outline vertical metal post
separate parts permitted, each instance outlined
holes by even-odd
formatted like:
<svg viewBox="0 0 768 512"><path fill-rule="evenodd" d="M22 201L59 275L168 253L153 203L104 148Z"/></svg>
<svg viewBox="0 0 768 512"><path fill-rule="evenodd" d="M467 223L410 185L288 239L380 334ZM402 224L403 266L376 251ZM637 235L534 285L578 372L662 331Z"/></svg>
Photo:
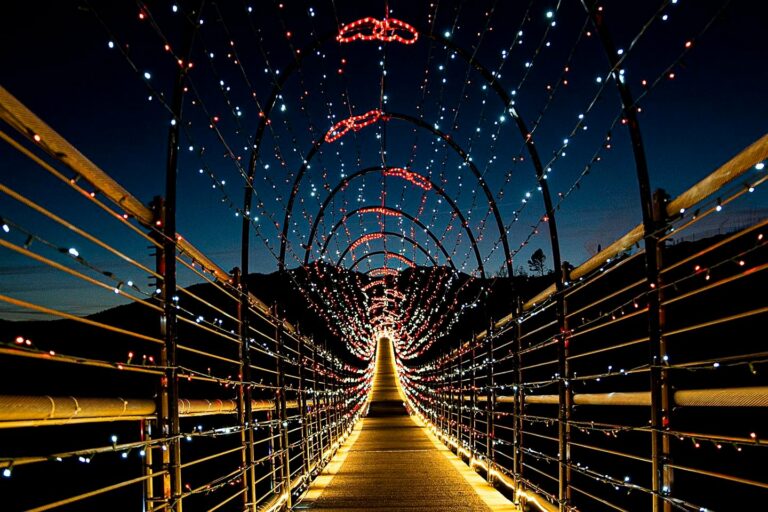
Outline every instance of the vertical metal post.
<svg viewBox="0 0 768 512"><path fill-rule="evenodd" d="M306 386L304 374L304 351L305 339L298 334L299 340L297 344L298 360L298 396L299 416L301 424L301 440L303 468L303 478L308 482L310 469L309 420L307 412L306 390Z"/></svg>
<svg viewBox="0 0 768 512"><path fill-rule="evenodd" d="M462 437L463 425L464 399L464 392L463 388L464 384L463 367L463 351L460 343L459 348L458 377L458 402L457 417L456 436L459 447L461 447L463 441Z"/></svg>
<svg viewBox="0 0 768 512"><path fill-rule="evenodd" d="M325 411L326 425L328 444L328 449L332 446L334 441L333 436L333 421L332 412L330 404L330 398L328 384L329 362L327 356L327 352L325 349L326 345L324 342L323 346L323 350L322 354L324 363L323 366L324 369L323 374L323 402Z"/></svg>
<svg viewBox="0 0 768 512"><path fill-rule="evenodd" d="M596 0L581 0L582 5L591 18L595 30L601 41L611 68L611 74L618 90L623 110L622 114L630 136L635 163L644 232L646 283L648 287L648 324L651 377L651 449L652 471L651 480L652 512L671 511L671 504L664 498L670 491L669 484L664 484L666 473L665 467L667 456L664 450L664 436L662 431L667 428L668 417L664 409L663 390L664 386L662 372L663 340L661 330L662 315L660 306L659 289L658 235L655 230L659 227L655 219L653 195L651 189L647 160L638 118L638 108L632 96L629 86L625 83L620 74L620 61L614 44L605 22L603 13Z"/></svg>
<svg viewBox="0 0 768 512"><path fill-rule="evenodd" d="M149 477L144 482L143 512L154 512L154 484L152 476L153 474L153 461L151 445L152 435L152 426L153 420L141 420L141 440L147 443L144 449L143 470L144 476Z"/></svg>
<svg viewBox="0 0 768 512"><path fill-rule="evenodd" d="M457 456L459 452L458 449L460 444L459 429L460 429L459 422L459 399L460 375L458 357L458 352L452 363L452 367L455 371L455 377L452 384L452 409L451 416L452 426L454 433L452 434L457 444Z"/></svg>
<svg viewBox="0 0 768 512"><path fill-rule="evenodd" d="M316 431L315 435L317 448L316 451L317 463L319 464L323 454L322 435L322 420L320 412L320 401L318 397L318 382L317 359L317 348L313 341L312 346L312 357L313 379L313 415L316 426Z"/></svg>
<svg viewBox="0 0 768 512"><path fill-rule="evenodd" d="M478 440L476 435L477 431L476 411L477 407L477 396L476 389L477 385L476 364L476 345L477 339L473 333L472 339L471 362L472 368L470 381L471 391L471 400L470 404L471 408L470 423L470 433L469 437L471 457L477 457L477 446Z"/></svg>
<svg viewBox="0 0 768 512"><path fill-rule="evenodd" d="M486 339L486 434L486 444L487 479L492 486L494 481L493 474L493 469L495 461L495 450L494 446L495 436L495 403L496 397L494 375L494 323L492 319L491 320Z"/></svg>
<svg viewBox="0 0 768 512"><path fill-rule="evenodd" d="M447 409L446 434L449 439L452 435L452 427L454 403L455 399L454 397L455 387L453 372L454 367L453 358L450 358L450 352L448 352L446 361L448 377L447 402Z"/></svg>
<svg viewBox="0 0 768 512"><path fill-rule="evenodd" d="M283 355L285 351L283 346L284 342L282 333L283 327L282 320L279 318L277 308L273 308L273 318L275 322L275 349L277 366L276 403L278 413L279 451L279 455L281 462L280 468L281 482L281 491L286 497L286 506L289 510L292 505L292 500L290 480L290 457L287 412L286 388L285 379Z"/></svg>
<svg viewBox="0 0 768 512"><path fill-rule="evenodd" d="M572 391L570 387L570 373L568 359L570 337L568 332L566 304L562 287L556 297L556 314L559 331L557 336L558 360L558 371L559 375L558 384L558 464L559 468L558 483L558 500L560 511L570 510L571 495L570 440L570 418L572 406ZM560 282L564 283L569 281L569 263L563 262L561 270Z"/></svg>
<svg viewBox="0 0 768 512"><path fill-rule="evenodd" d="M273 411L270 409L267 413L267 422L269 426L269 432L268 451L270 463L270 489L274 492L277 485L277 477L276 458L275 445L274 441L275 437L274 433L275 431L273 422L274 416Z"/></svg>
<svg viewBox="0 0 768 512"><path fill-rule="evenodd" d="M446 377L447 369L443 365L447 359L446 355L444 352L441 361L441 366L437 370L440 374L440 432L445 435L446 431L446 412L448 409L447 405L448 395L447 391L448 389L448 380Z"/></svg>
<svg viewBox="0 0 768 512"><path fill-rule="evenodd" d="M518 296L516 302L515 317L516 317L514 333L515 338L514 349L515 370L513 374L514 405L513 412L513 433L514 439L513 443L514 447L513 456L513 473L515 488L515 502L519 503L517 490L518 491L522 488L523 467L523 453L522 449L523 443L524 421L523 422L524 408L524 400L522 366L522 315L523 311L521 298Z"/></svg>
<svg viewBox="0 0 768 512"><path fill-rule="evenodd" d="M160 293L159 298L163 306L163 313L160 320L160 331L164 341L160 356L160 365L165 368L158 395L160 417L159 422L163 439L167 440L162 451L162 465L165 472L163 479L163 501L168 504L167 509L173 512L180 512L182 491L179 435L180 429L178 403L179 398L177 372L176 349L176 305L174 299L176 291L176 265L175 200L177 152L177 134L172 130L169 139L169 146L166 191L168 196L166 200L156 196L152 205L156 227L160 228L163 234L154 233L155 238L162 244L156 258L157 273L164 277L159 287ZM177 100L181 102L181 94Z"/></svg>
<svg viewBox="0 0 768 512"><path fill-rule="evenodd" d="M670 428L671 396L668 371L664 362L666 351L666 343L663 334L665 326L665 310L663 306L663 282L661 276L665 243L656 243L656 255L655 282L650 294L655 300L649 300L649 323L652 329L657 329L658 335L652 341L650 357L651 363L651 389L652 459L654 487L660 495L656 498L658 509L667 512L671 512L671 503L662 498L670 493L673 480L673 470L667 466L670 456L670 437L664 433ZM666 211L667 194L659 188L653 195L653 205L654 221L658 231L662 231L668 222Z"/></svg>
<svg viewBox="0 0 768 512"><path fill-rule="evenodd" d="M235 268L233 272L233 284L238 290L240 295L237 310L237 316L239 324L240 356L240 379L241 383L238 389L238 412L241 429L243 476L242 482L243 486L243 502L244 510L255 510L256 494L255 457L255 444L253 422L251 378L250 349L248 335L248 322L249 300L247 286L239 269Z"/></svg>
<svg viewBox="0 0 768 512"><path fill-rule="evenodd" d="M328 360L329 367L333 368L333 373L331 376L331 397L333 420L333 429L335 438L334 442L338 442L341 434L340 421L340 412L338 407L339 401L338 395L339 385L337 374L337 368L335 368L334 359L330 356ZM324 348L326 353L330 354L327 349L327 340L324 344Z"/></svg>
<svg viewBox="0 0 768 512"><path fill-rule="evenodd" d="M155 227L162 233L162 267L157 270L163 279L160 296L164 309L161 321L161 334L165 341L160 357L161 365L166 368L161 384L159 399L162 435L168 439L167 449L163 451L163 466L168 471L164 479L164 498L168 504L167 510L174 512L182 512L182 491L180 441L180 428L178 404L177 346L176 290L177 286L176 267L176 247L177 243L176 224L178 159L184 95L189 62L195 36L200 24L202 9L202 3L183 44L183 59L177 73L171 103L172 122L168 133L166 161L165 199L163 207L156 209Z"/></svg>
<svg viewBox="0 0 768 512"><path fill-rule="evenodd" d="M439 376L440 374L439 369L434 369L432 375L434 379L433 400L433 424L436 429L440 429L441 418L440 416L442 407L441 394L441 384L439 380Z"/></svg>

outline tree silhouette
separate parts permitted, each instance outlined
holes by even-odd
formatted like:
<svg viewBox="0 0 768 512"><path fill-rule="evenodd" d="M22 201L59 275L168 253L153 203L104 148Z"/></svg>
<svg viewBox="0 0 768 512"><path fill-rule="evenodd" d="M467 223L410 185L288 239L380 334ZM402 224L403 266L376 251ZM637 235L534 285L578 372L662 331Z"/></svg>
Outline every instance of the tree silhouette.
<svg viewBox="0 0 768 512"><path fill-rule="evenodd" d="M543 276L545 272L545 264L546 256L541 248L534 251L531 257L528 261L528 266L532 273L536 273L540 276Z"/></svg>

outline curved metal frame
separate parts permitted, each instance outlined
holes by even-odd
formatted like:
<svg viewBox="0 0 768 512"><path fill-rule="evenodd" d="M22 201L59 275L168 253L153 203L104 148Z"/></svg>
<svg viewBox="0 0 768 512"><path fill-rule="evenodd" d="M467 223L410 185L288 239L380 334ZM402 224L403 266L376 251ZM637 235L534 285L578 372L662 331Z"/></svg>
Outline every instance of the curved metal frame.
<svg viewBox="0 0 768 512"><path fill-rule="evenodd" d="M393 236L399 238L408 242L416 248L418 248L431 262L434 266L438 266L437 262L431 254L419 243L413 239L399 232L382 231L375 233L380 233L385 236ZM336 264L337 266L341 266L344 258L348 253L353 245L367 235L364 235L349 244L347 248L343 251ZM455 269L453 262L449 259L451 266Z"/></svg>
<svg viewBox="0 0 768 512"><path fill-rule="evenodd" d="M540 185L548 221L553 262L557 270L561 265L561 255L553 205L541 162L531 134L516 109L511 108L511 99L490 71L465 50L444 37L419 30L419 35L440 43L446 48L455 52L476 69L490 85L504 103L505 108L515 120L535 169L537 180ZM287 80L300 65L306 55L314 54L314 50L336 37L336 30L316 39L315 43L300 52L294 53L294 60L279 73L280 78L273 88L254 137L253 148L249 162L244 201L244 212L250 212L256 163L258 159L264 132L279 94ZM247 268L249 240L249 220L243 217L242 246L243 268ZM513 267L505 229L503 224L499 226L509 275L513 275ZM281 270L285 269L283 244L286 243L287 233L284 226L285 236L281 238L281 255L279 265ZM558 279L558 285L562 287L562 279ZM319 146L315 145L313 151Z"/></svg>
<svg viewBox="0 0 768 512"><path fill-rule="evenodd" d="M333 198L339 191L348 185L354 179L376 171L383 172L394 167L373 166L358 171L347 177L343 178L327 197L321 207L314 221L306 244L304 264L308 264L312 242L316 234L320 219L324 216L325 211ZM431 185L436 192L447 201L465 229L475 252L476 259L481 262L481 257L475 237L463 214L451 197L443 189L428 178L418 173L413 174L417 174Z"/></svg>
<svg viewBox="0 0 768 512"><path fill-rule="evenodd" d="M391 259L393 258L387 258L388 255L395 255L398 257L393 259L404 258L411 263L410 267L413 268L417 265L413 261L406 257L394 252L385 250L375 251L365 253L364 255L354 261L352 265L349 268L349 270L353 270L357 265L366 259L378 255L385 255L385 259Z"/></svg>
<svg viewBox="0 0 768 512"><path fill-rule="evenodd" d="M671 486L672 472L667 466L669 459L669 439L661 433L667 427L671 410L667 372L662 369L662 358L666 350L662 335L661 284L659 277L660 249L657 232L658 225L663 219L657 218L646 158L635 102L628 85L621 80L618 69L620 62L615 46L604 20L602 11L595 0L581 0L582 6L590 17L603 46L617 87L631 140L642 213L645 254L646 280L649 287L648 300L648 314L651 403L652 487L652 508L654 512L671 510L671 505L664 497L663 488ZM664 205L660 205L658 218L665 215Z"/></svg>
<svg viewBox="0 0 768 512"><path fill-rule="evenodd" d="M451 258L439 240L429 228L416 218L398 208L374 206L377 208L381 208L392 212L413 222L425 232L435 243L440 249L446 257L453 269L456 268ZM373 207L371 206L363 206L345 214L332 228L321 249L320 253L321 257L327 251L327 247L330 241L340 226L350 218L359 213L367 213L362 211ZM482 275L485 275L481 259L478 263ZM308 249L311 250L311 244Z"/></svg>
<svg viewBox="0 0 768 512"><path fill-rule="evenodd" d="M477 179L480 186L485 194L499 230L509 271L512 265L509 246L505 227L493 195L478 168L470 159L466 151L448 135L423 120L401 113L383 112L382 117L409 122L415 126L429 130L432 134L440 138L447 143L468 166ZM297 174L292 187L285 213L280 241L279 266L281 270L285 270L285 256L287 245L288 234L294 203L299 190L300 184L313 158L326 140L322 138L315 142L305 158ZM478 260L478 268L480 268L482 259L479 253L475 255ZM475 243L475 249L479 251Z"/></svg>

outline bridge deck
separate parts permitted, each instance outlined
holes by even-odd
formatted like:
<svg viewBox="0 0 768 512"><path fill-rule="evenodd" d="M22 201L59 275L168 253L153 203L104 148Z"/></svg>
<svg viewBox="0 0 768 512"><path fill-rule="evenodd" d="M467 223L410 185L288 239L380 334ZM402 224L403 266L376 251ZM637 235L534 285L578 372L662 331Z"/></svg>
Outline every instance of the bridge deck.
<svg viewBox="0 0 768 512"><path fill-rule="evenodd" d="M407 414L397 384L391 342L382 340L379 344L376 367L369 413L331 463L312 485L297 509L349 511L377 509L382 510L450 510L473 511L502 510L514 511L518 509L467 466Z"/></svg>

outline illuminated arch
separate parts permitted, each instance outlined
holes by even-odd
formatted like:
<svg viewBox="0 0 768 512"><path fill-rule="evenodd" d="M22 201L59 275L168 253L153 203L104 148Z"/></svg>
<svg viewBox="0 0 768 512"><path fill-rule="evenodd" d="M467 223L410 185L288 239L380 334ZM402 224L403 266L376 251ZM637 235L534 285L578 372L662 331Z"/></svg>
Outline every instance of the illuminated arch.
<svg viewBox="0 0 768 512"><path fill-rule="evenodd" d="M304 264L307 265L309 260L312 242L316 234L320 220L323 216L330 203L337 193L347 186L352 180L370 173L378 171L385 172L389 169L394 169L394 167L387 167L375 166L360 170L341 180L324 201L316 216L305 246L305 251ZM448 203L466 231L477 261L482 261L474 234L468 224L463 214L451 197L439 186L428 178L422 175L418 175L436 191ZM450 260L447 252L443 250L446 258Z"/></svg>
<svg viewBox="0 0 768 512"><path fill-rule="evenodd" d="M537 180L539 182L547 216L554 267L559 268L561 258L554 210L548 185L544 177L544 171L532 136L518 112L512 106L511 99L494 75L471 54L440 34L417 31L418 36L430 39L441 44L447 49L453 51L479 72L497 94L503 103L505 108L515 121L535 169ZM262 140L273 109L283 87L294 71L300 68L305 57L314 54L323 44L336 39L338 31L334 30L316 39L314 43L294 54L294 60L277 74L278 78L266 103L253 140L253 148L249 161L244 201L244 212L250 212L253 194L253 183ZM247 273L248 265L250 230L249 220L244 217L242 227L242 267ZM505 247L505 257L509 275L513 275L513 267L504 225L500 225L502 243ZM279 263L281 269L285 268L285 249L284 245L287 241L287 222L285 222L283 231L285 236L281 237L281 253ZM316 151L319 145L315 143L311 152Z"/></svg>
<svg viewBox="0 0 768 512"><path fill-rule="evenodd" d="M506 263L511 276L512 268L512 259L505 227L492 192L483 177L482 173L470 158L467 152L447 134L421 119L403 113L382 112L382 117L404 121L427 130L444 141L461 159L469 168L477 180L486 198L497 225L505 256ZM293 212L294 203L300 189L301 182L313 158L325 142L324 136L313 143L312 147L305 157L293 183L286 208L280 239L279 265L281 270L285 270L285 258L288 240L288 233Z"/></svg>
<svg viewBox="0 0 768 512"><path fill-rule="evenodd" d="M320 256L326 253L328 245L336 232L348 219L358 214L370 212L374 209L384 212L387 215L396 215L408 219L422 229L435 243L446 254L445 250L439 240L429 228L416 218L400 209L391 207L369 206L364 206L346 213L332 228L323 245L320 252ZM485 277L484 267L481 259L478 259L478 266L482 277ZM308 250L310 250L315 241L311 239L308 243ZM455 268L452 263L451 264L452 268Z"/></svg>
<svg viewBox="0 0 768 512"><path fill-rule="evenodd" d="M370 234L381 234L382 238L390 236L399 238L408 242L423 253L431 262L434 266L438 266L437 262L431 254L419 243L413 239L399 232L382 231ZM347 247L342 253L337 262L336 266L341 266L343 260L350 250L354 250L354 244L364 239L367 235L363 235L349 245ZM451 267L455 270L454 263L446 251L441 247Z"/></svg>
<svg viewBox="0 0 768 512"><path fill-rule="evenodd" d="M368 252L359 258L355 260L349 268L349 270L352 270L359 264L363 261L377 255L384 255L386 259L396 259L406 264L409 268L413 268L417 265L413 261L397 253L390 251L380 250L382 251L376 251Z"/></svg>

